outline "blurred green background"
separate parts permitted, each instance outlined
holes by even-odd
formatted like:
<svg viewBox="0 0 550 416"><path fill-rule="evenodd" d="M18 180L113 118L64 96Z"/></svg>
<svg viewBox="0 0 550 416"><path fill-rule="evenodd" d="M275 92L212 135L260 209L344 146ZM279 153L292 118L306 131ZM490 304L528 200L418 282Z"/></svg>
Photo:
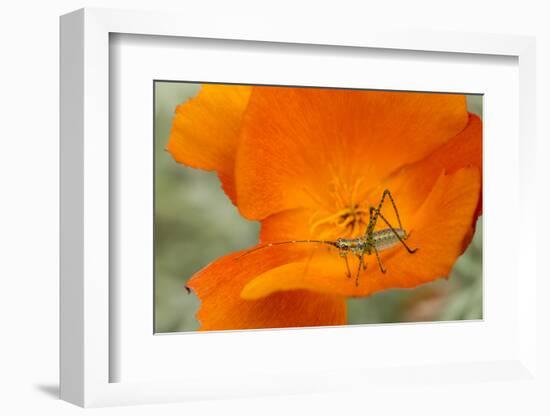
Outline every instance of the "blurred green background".
<svg viewBox="0 0 550 416"><path fill-rule="evenodd" d="M215 173L196 170L177 164L165 150L168 139L175 107L198 93L201 85L178 82L157 82L155 84L155 313L155 332L175 332L195 330L200 326L194 317L200 302L194 294L189 295L184 289L185 283L195 272L222 255L257 244L259 224L242 218L224 193ZM474 319L482 319L482 227L480 218L474 238L468 249L457 261L448 280L441 279L414 289L398 289L381 292L368 297L348 300L348 324L359 324ZM467 96L468 110L482 116L482 97L478 95Z"/></svg>

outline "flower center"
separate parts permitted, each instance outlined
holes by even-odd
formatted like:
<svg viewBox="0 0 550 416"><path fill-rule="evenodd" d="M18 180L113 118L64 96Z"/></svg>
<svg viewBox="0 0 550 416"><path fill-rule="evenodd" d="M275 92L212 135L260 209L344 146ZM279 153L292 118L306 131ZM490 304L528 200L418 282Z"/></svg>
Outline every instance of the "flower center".
<svg viewBox="0 0 550 416"><path fill-rule="evenodd" d="M335 207L329 211L327 208L318 211L313 215L310 221L310 234L325 238L350 237L356 237L364 232L369 219L369 212L367 206L366 201L359 202L360 199L358 195L362 181L362 179L355 180L351 185L340 180L339 177L335 177L330 183L330 195L331 199L330 208Z"/></svg>

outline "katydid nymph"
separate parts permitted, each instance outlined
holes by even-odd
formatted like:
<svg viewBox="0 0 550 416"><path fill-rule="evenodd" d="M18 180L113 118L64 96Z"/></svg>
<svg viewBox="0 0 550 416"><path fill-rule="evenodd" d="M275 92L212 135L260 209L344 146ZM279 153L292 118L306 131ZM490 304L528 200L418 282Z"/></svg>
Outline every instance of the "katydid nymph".
<svg viewBox="0 0 550 416"><path fill-rule="evenodd" d="M235 258L239 259L254 252L278 245L299 243L322 244L331 246L337 248L340 256L344 259L346 268L346 277L351 278L351 272L348 259L348 254L355 255L359 260L357 271L355 275L355 285L359 286L359 277L362 270L366 271L367 267L365 260L366 255L375 255L381 272L386 274L386 270L383 265L380 258L379 252L393 247L398 244L402 244L409 254L414 254L419 248L412 249L405 241L409 235L402 225L396 205L390 192L387 188L383 193L377 208L371 206L369 210L369 221L364 235L354 238L339 238L335 240L308 239L300 240L292 240L267 243L246 252ZM398 227L394 227L381 212L382 207L387 197L390 200L396 215ZM386 228L375 231L376 224L380 218L388 228Z"/></svg>

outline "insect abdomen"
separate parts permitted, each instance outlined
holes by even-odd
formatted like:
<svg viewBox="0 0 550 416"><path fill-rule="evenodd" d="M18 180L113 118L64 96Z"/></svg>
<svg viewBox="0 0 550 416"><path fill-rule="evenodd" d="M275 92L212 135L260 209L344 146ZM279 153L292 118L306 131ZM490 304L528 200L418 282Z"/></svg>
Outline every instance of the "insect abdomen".
<svg viewBox="0 0 550 416"><path fill-rule="evenodd" d="M395 232L390 229L385 229L377 231L373 233L373 239L374 245L378 251L386 250L394 246L399 243L399 238L406 239L406 234L405 230L396 227ZM397 237L396 232L398 235Z"/></svg>

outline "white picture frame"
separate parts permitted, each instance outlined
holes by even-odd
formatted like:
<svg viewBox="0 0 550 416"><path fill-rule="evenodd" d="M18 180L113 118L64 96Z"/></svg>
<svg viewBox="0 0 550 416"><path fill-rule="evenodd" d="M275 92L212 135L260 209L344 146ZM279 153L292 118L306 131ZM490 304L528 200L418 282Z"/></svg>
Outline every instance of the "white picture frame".
<svg viewBox="0 0 550 416"><path fill-rule="evenodd" d="M199 398L243 397L288 393L292 394L367 388L373 391L383 385L448 382L469 382L483 385L482 380L537 383L536 344L536 274L534 252L536 221L534 215L520 215L536 211L534 195L535 137L535 43L532 37L455 33L385 32L355 28L331 33L321 30L304 32L253 21L237 33L231 23L221 19L206 26L201 21L181 23L182 17L176 14L92 9L83 9L61 17L61 390L61 398L84 407L192 400ZM313 48L328 47L334 52L351 48L381 50L428 51L440 56L467 55L474 65L478 56L506 56L517 60L519 93L516 119L519 132L514 137L520 150L516 166L506 170L518 188L512 195L511 214L519 217L516 254L510 256L511 273L523 272L513 304L515 324L511 324L513 348L505 349L493 361L484 356L456 363L443 356L433 362L419 359L395 368L384 364L379 368L336 364L323 369L324 378L319 373L282 366L277 374L267 368L264 374L228 367L216 374L211 372L182 374L182 369L173 369L177 377L149 373L146 380L126 381L112 375L121 350L112 348L112 340L121 328L112 321L117 307L113 293L118 290L109 279L114 265L109 253L110 235L113 220L110 216L110 175L118 168L110 155L109 138L113 133L110 129L110 38L114 34L161 36L156 42L177 38L208 39L255 44L261 50L262 42L276 43L281 50L296 45ZM255 342L258 337L233 332L221 341L234 343ZM276 343L282 332L262 331L263 343ZM221 339L215 333L208 338L202 337L203 348L217 345ZM321 335L347 337L342 328L327 328ZM306 342L305 330L293 330L292 336ZM509 152L506 157L514 162L514 154ZM406 331L420 330L409 325ZM496 175L486 174L496 182Z"/></svg>

